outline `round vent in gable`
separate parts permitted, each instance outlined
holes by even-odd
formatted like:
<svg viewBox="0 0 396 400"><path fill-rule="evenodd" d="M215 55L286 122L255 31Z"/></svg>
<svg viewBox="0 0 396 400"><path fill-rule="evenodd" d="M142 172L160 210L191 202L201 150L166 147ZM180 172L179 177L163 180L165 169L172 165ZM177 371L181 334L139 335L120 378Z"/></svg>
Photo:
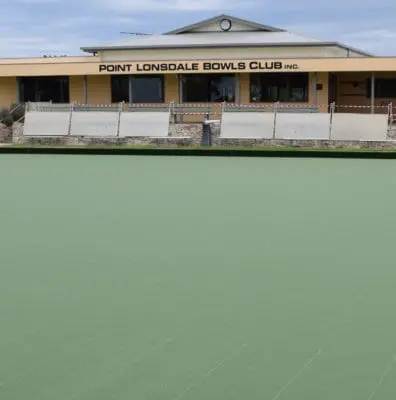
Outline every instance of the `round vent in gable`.
<svg viewBox="0 0 396 400"><path fill-rule="evenodd" d="M231 29L232 25L232 24L231 20L227 19L222 19L220 22L220 26L221 30L225 31L229 31Z"/></svg>

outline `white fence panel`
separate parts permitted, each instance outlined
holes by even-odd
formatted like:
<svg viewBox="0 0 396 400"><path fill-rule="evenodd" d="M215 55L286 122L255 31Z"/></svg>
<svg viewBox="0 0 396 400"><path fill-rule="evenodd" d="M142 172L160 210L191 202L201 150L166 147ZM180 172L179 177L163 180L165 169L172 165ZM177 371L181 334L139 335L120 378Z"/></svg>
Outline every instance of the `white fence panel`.
<svg viewBox="0 0 396 400"><path fill-rule="evenodd" d="M355 140L382 141L387 139L388 121L388 115L368 114L335 113L333 116L331 135L331 140Z"/></svg>
<svg viewBox="0 0 396 400"><path fill-rule="evenodd" d="M72 113L71 126L71 135L78 136L84 136L105 137L116 136L118 129L119 113L116 111L111 112L107 111L75 111Z"/></svg>
<svg viewBox="0 0 396 400"><path fill-rule="evenodd" d="M70 117L70 112L62 112L52 111L48 112L32 111L27 111L25 115L24 130L24 136L64 136L68 135L69 131Z"/></svg>
<svg viewBox="0 0 396 400"><path fill-rule="evenodd" d="M249 112L237 111L235 112L224 112L222 116L221 131L220 137L225 138L239 138L243 139L254 138L272 138L273 134L274 118L274 113L270 112Z"/></svg>
<svg viewBox="0 0 396 400"><path fill-rule="evenodd" d="M119 134L120 137L140 137L144 136L149 137L167 137L169 134L169 122L170 116L169 111L145 111L141 112L137 111L125 112L121 113L120 121Z"/></svg>
<svg viewBox="0 0 396 400"><path fill-rule="evenodd" d="M330 114L324 113L287 113L283 112L281 113L277 113L275 131L275 137L279 139L295 139L306 140L313 139L311 140L329 139L330 129Z"/></svg>

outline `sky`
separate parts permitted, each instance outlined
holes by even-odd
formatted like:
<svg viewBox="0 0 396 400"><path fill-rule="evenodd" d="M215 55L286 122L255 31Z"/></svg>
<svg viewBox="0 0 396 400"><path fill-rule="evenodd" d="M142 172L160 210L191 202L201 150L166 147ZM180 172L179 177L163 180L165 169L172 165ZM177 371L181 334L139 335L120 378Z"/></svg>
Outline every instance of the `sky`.
<svg viewBox="0 0 396 400"><path fill-rule="evenodd" d="M219 0L14 0L4 2L0 16L0 58L41 56L46 55L81 55L80 47L111 41L123 40L129 37L121 32L136 32L156 34L179 28L222 13L289 30L301 34L329 41L337 41L381 56L396 56L396 0Z"/></svg>

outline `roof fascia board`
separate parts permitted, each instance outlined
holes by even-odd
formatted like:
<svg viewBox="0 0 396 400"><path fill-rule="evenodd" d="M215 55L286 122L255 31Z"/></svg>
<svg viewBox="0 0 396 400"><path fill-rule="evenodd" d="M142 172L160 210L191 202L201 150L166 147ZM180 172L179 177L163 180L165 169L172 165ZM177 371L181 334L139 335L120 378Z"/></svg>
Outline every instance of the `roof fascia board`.
<svg viewBox="0 0 396 400"><path fill-rule="evenodd" d="M371 53L361 50L355 48L350 46L348 46L338 42L334 42L333 45L343 49L348 50L361 55L368 57L374 57L375 55Z"/></svg>
<svg viewBox="0 0 396 400"><path fill-rule="evenodd" d="M89 53L93 52L104 51L136 50L172 49L180 49L203 48L240 48L251 47L255 48L262 47L336 47L355 52L364 56L373 56L371 54L346 46L336 42L322 42L300 43L293 42L291 43L284 42L286 43L270 43L260 44L256 43L232 44L210 44L184 45L156 45L144 48L143 47L127 45L123 46L82 47L81 50Z"/></svg>

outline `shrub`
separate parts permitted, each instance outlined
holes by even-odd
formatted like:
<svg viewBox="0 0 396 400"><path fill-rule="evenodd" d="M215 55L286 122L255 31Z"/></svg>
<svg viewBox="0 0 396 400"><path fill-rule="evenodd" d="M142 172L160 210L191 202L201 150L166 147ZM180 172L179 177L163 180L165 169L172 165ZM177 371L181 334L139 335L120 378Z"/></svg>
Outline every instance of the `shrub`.
<svg viewBox="0 0 396 400"><path fill-rule="evenodd" d="M8 127L12 126L14 121L13 116L10 114L9 109L5 108L1 108L3 109L0 109L0 122Z"/></svg>

